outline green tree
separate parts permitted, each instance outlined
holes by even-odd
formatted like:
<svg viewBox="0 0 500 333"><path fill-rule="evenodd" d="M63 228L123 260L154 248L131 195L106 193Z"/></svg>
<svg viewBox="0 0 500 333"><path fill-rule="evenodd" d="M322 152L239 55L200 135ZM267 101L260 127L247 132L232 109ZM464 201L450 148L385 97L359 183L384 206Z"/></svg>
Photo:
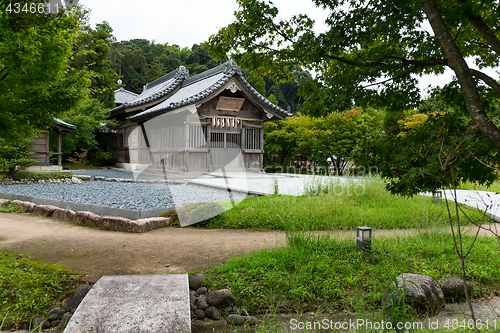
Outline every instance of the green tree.
<svg viewBox="0 0 500 333"><path fill-rule="evenodd" d="M294 67L308 68L317 72L317 77L303 85L302 94L306 99L304 111L318 114L351 108L353 101L360 106L376 105L386 107L388 111L407 109L418 105L420 101L417 76L432 73L441 74L447 66L454 71L461 95L462 102L472 123L493 146L500 149L500 129L492 120L492 111L484 101L490 96L485 93L492 90L497 99L500 92L500 83L480 70L471 69L465 61L465 57L474 57L480 69L499 66L500 56L499 23L500 9L498 2L488 1L452 0L391 1L378 0L367 3L363 1L313 0L316 5L329 12L326 32L314 33L314 20L303 14L294 16L288 20L280 18L278 10L269 0L237 0L240 7L235 14L235 21L212 36L206 46L215 59L222 59L230 55L239 65L262 74L266 74L277 80L291 79ZM426 29L428 23L432 29Z"/></svg>
<svg viewBox="0 0 500 333"><path fill-rule="evenodd" d="M69 66L72 53L72 48L77 39L80 28L79 23L82 17L81 12L76 9L47 15L27 12L11 13L6 10L11 1L0 0L0 124L0 137L14 142L46 130L53 123L53 117L59 115L77 104L79 100L88 94L88 87L90 83L87 71L77 71ZM29 1L17 1L20 5L43 4L41 0Z"/></svg>

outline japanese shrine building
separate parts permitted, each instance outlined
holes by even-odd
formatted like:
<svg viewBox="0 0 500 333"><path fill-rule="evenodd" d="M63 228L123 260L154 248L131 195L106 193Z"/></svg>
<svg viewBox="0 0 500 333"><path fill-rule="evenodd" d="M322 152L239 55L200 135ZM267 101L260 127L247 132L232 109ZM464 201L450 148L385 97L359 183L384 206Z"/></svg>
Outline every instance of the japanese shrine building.
<svg viewBox="0 0 500 333"><path fill-rule="evenodd" d="M109 111L109 117L117 119L120 124L117 130L117 155L116 166L122 168L155 167L170 170L189 171L193 170L212 171L221 168L232 170L261 170L263 165L263 132L264 122L283 119L291 114L274 105L252 87L244 78L241 71L232 60L193 77L189 77L189 73L183 65L176 70L146 85L142 93L129 100Z"/></svg>

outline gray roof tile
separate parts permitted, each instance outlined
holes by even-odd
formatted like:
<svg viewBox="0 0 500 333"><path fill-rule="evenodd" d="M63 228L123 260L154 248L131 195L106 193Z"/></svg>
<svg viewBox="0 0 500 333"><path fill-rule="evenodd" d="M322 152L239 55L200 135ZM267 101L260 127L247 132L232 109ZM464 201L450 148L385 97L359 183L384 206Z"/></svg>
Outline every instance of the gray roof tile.
<svg viewBox="0 0 500 333"><path fill-rule="evenodd" d="M190 78L183 80L180 89L167 99L159 104L149 109L128 118L133 119L174 109L199 101L209 96L231 79L233 76L237 75L255 97L272 110L287 116L292 116L288 112L278 107L269 101L252 87L244 78L241 71L233 61L230 61Z"/></svg>

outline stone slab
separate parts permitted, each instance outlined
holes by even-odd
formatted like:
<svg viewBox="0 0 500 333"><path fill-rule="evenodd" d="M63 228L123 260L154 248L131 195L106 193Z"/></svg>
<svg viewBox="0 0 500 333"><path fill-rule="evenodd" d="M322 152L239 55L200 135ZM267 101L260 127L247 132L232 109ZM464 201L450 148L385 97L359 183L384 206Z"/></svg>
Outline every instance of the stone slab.
<svg viewBox="0 0 500 333"><path fill-rule="evenodd" d="M155 333L159 332L184 333L191 332L191 320L189 298L188 274L171 274L167 275L138 275L104 276L92 287L75 312L63 333L74 333L79 331L87 333L95 332L120 333Z"/></svg>

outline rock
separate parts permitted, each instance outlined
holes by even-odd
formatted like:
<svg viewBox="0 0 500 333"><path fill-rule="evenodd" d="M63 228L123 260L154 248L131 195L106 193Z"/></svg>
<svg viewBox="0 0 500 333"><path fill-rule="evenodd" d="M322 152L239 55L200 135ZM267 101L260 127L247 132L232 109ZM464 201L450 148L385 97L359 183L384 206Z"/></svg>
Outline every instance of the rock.
<svg viewBox="0 0 500 333"><path fill-rule="evenodd" d="M445 298L447 301L458 302L462 301L466 298L463 285L463 280L454 278L442 278L439 282L440 285ZM472 293L472 286L467 280L467 289L470 296Z"/></svg>
<svg viewBox="0 0 500 333"><path fill-rule="evenodd" d="M237 312L237 308L235 307L229 306L224 308L224 312L229 313L235 313Z"/></svg>
<svg viewBox="0 0 500 333"><path fill-rule="evenodd" d="M68 312L66 312L63 316L58 326L60 327L58 328L64 329L66 327L72 316L72 314Z"/></svg>
<svg viewBox="0 0 500 333"><path fill-rule="evenodd" d="M79 305L91 288L91 286L87 284L86 284L79 286L76 290L74 294L70 299L66 300L63 301L62 305L64 309L69 310L75 310Z"/></svg>
<svg viewBox="0 0 500 333"><path fill-rule="evenodd" d="M96 227L100 226L99 225L100 220L100 216L88 211L79 211L75 213L75 215L73 221L80 224L85 225Z"/></svg>
<svg viewBox="0 0 500 333"><path fill-rule="evenodd" d="M197 289L201 288L203 280L205 279L205 277L204 275L200 273L192 274L189 280L189 288L193 290L197 290Z"/></svg>
<svg viewBox="0 0 500 333"><path fill-rule="evenodd" d="M207 290L207 288L205 287L200 287L202 288L198 288L196 292L196 293L200 295L204 294L202 295L206 294Z"/></svg>
<svg viewBox="0 0 500 333"><path fill-rule="evenodd" d="M227 322L232 325L236 325L237 326L242 325L245 323L245 319L240 315L234 314L229 314L227 318Z"/></svg>
<svg viewBox="0 0 500 333"><path fill-rule="evenodd" d="M206 310L209 306L207 302L205 301L207 300L202 299L198 299L196 303L195 304L195 305L197 309Z"/></svg>
<svg viewBox="0 0 500 333"><path fill-rule="evenodd" d="M199 309L198 309L194 311L193 314L198 320L203 320L205 317L205 312L203 310Z"/></svg>
<svg viewBox="0 0 500 333"><path fill-rule="evenodd" d="M73 184L81 184L84 182L78 178L74 177L72 177L71 180Z"/></svg>
<svg viewBox="0 0 500 333"><path fill-rule="evenodd" d="M46 319L42 317L41 317L33 320L32 324L32 328L35 332L35 330L46 329L50 328L51 326L50 322Z"/></svg>
<svg viewBox="0 0 500 333"><path fill-rule="evenodd" d="M131 220L126 218L115 216L103 216L100 218L99 227L101 229L107 230L122 231L126 231L130 230L130 228Z"/></svg>
<svg viewBox="0 0 500 333"><path fill-rule="evenodd" d="M36 205L33 210L33 213L37 214L37 215L46 217L51 216L54 211L59 208L54 206L48 205Z"/></svg>
<svg viewBox="0 0 500 333"><path fill-rule="evenodd" d="M112 182L117 182L117 178L106 178L105 181Z"/></svg>
<svg viewBox="0 0 500 333"><path fill-rule="evenodd" d="M129 231L134 232L143 232L153 230L155 229L169 226L171 222L171 218L158 217L155 217L151 218L147 218L141 219L134 221L132 221Z"/></svg>
<svg viewBox="0 0 500 333"><path fill-rule="evenodd" d="M105 179L105 177L101 176L95 176L94 179L94 181L104 181Z"/></svg>
<svg viewBox="0 0 500 333"><path fill-rule="evenodd" d="M221 317L220 314L219 310L215 307L211 306L213 307L209 307L205 310L205 314L207 318L214 320L220 320Z"/></svg>
<svg viewBox="0 0 500 333"><path fill-rule="evenodd" d="M245 316L244 318L246 323L247 323L251 326L254 326L258 323L258 319L256 317L250 316Z"/></svg>
<svg viewBox="0 0 500 333"><path fill-rule="evenodd" d="M206 295L204 294L200 294L202 295L197 295L197 298L205 300L206 299Z"/></svg>
<svg viewBox="0 0 500 333"><path fill-rule="evenodd" d="M51 322L51 326L54 327L55 327L59 326L59 325L61 321L62 320L54 320Z"/></svg>
<svg viewBox="0 0 500 333"><path fill-rule="evenodd" d="M197 299L194 295L190 295L190 303L194 305L196 303Z"/></svg>
<svg viewBox="0 0 500 333"><path fill-rule="evenodd" d="M190 309L191 311L195 311L197 309L195 305L191 303L190 304Z"/></svg>
<svg viewBox="0 0 500 333"><path fill-rule="evenodd" d="M423 275L404 273L396 277L398 284L398 295L401 295L403 288L406 290L405 303L413 308L416 312L434 314L444 305L444 296L441 289L431 277ZM382 298L382 308L389 308L392 306L391 291L397 289L393 282L391 287L386 291Z"/></svg>
<svg viewBox="0 0 500 333"><path fill-rule="evenodd" d="M24 208L26 212L33 212L33 211L36 206L36 204L30 202L17 200L14 200L13 203L15 203Z"/></svg>
<svg viewBox="0 0 500 333"><path fill-rule="evenodd" d="M56 210L52 215L52 217L61 219L63 220L72 221L74 220L75 212L69 209L59 209L61 210Z"/></svg>
<svg viewBox="0 0 500 333"><path fill-rule="evenodd" d="M48 320L51 321L53 321L57 319L59 315L62 311L62 309L58 307L53 309L49 312Z"/></svg>
<svg viewBox="0 0 500 333"><path fill-rule="evenodd" d="M230 305L234 303L234 296L232 292L230 290L226 289L221 289L213 292L209 294L206 298L207 303L212 306L221 307L225 307Z"/></svg>
<svg viewBox="0 0 500 333"><path fill-rule="evenodd" d="M4 208L9 206L10 202L10 200L6 199L0 199L0 207L4 207Z"/></svg>
<svg viewBox="0 0 500 333"><path fill-rule="evenodd" d="M89 181L91 180L91 176L87 175L76 175L76 179L77 178L83 181Z"/></svg>

